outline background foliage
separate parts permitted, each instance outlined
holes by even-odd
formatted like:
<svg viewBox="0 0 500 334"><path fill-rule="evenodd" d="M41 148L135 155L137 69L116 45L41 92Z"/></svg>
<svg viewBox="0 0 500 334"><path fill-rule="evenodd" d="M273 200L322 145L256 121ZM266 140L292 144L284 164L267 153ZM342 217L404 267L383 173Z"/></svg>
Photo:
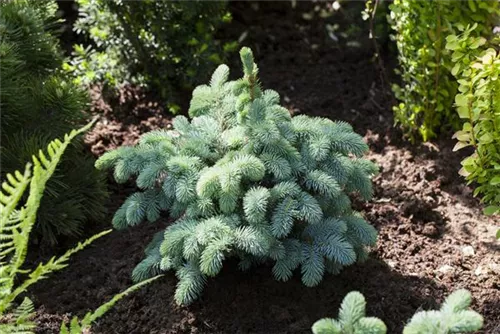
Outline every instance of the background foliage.
<svg viewBox="0 0 500 334"><path fill-rule="evenodd" d="M206 69L222 62L222 51L228 51L235 46L227 43L223 49L214 37L216 30L223 22L230 20L230 16L226 10L226 3L222 1L166 1L78 0L79 8L79 18L75 25L76 31L87 36L93 45L88 47L80 45L75 46L75 58L64 66L77 76L77 82L86 85L97 82L109 84L113 86L129 82L146 85L163 98L168 98L170 102L175 100L175 94L182 90L205 80L209 74Z"/></svg>
<svg viewBox="0 0 500 334"><path fill-rule="evenodd" d="M470 146L474 149L473 154L463 160L460 173L465 176L468 182L477 184L474 195L481 194L483 202L490 205L484 210L486 214L500 213L500 83L498 79L500 74L500 56L497 50L487 43L486 39L478 36L477 24L463 28L459 35L451 35L447 37L446 48L452 52L452 60L455 64L451 73L456 76L459 85L457 94L455 98L455 104L458 115L464 122L461 130L455 133L454 137L458 140L455 150ZM491 45L498 47L498 40Z"/></svg>
<svg viewBox="0 0 500 334"><path fill-rule="evenodd" d="M88 95L58 73L63 60L55 34L57 20L55 16L57 7L53 1L43 3L36 1L12 1L0 3L0 70L2 74L2 84L0 88L0 95L2 114L1 149L2 175L22 168L41 147L46 147L52 138L60 136L86 121L87 116L84 111L87 107ZM105 211L104 203L107 196L103 174L93 168L93 158L86 154L80 144L76 143L68 151L53 177L47 185L47 194L43 199L38 213L34 236L35 240L40 238L49 243L56 243L58 236L77 236L82 230L85 222L103 218Z"/></svg>
<svg viewBox="0 0 500 334"><path fill-rule="evenodd" d="M466 1L434 0L430 1L408 0L395 0L390 6L390 21L395 33L394 38L397 42L399 66L398 72L401 77L402 85L394 85L393 90L400 103L394 108L395 120L412 140L419 136L425 141L436 136L440 129L458 128L460 123L453 109L453 103L457 90L458 85L451 72L453 65L451 58L451 53L445 49L446 37L473 22L477 23L477 34L485 36L491 34L493 21L499 12L499 1L480 1L470 0Z"/></svg>

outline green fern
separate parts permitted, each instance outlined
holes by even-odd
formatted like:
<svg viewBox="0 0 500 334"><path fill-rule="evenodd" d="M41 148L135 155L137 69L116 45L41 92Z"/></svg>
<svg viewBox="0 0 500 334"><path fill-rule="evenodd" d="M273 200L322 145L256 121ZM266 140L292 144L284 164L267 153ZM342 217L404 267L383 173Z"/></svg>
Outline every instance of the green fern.
<svg viewBox="0 0 500 334"><path fill-rule="evenodd" d="M124 291L116 295L109 301L101 306L93 312L88 312L80 322L76 316L71 321L68 328L67 324L63 323L61 326L60 334L75 334L88 333L91 327L92 323L102 316L107 312L121 299L133 292L148 284L162 276L160 275L155 277L145 280L130 287Z"/></svg>
<svg viewBox="0 0 500 334"><path fill-rule="evenodd" d="M5 334L31 334L35 328L35 324L31 320L35 314L34 310L34 306L32 302L29 298L24 298L23 302L10 314L10 318L7 318L7 322L0 324L0 333Z"/></svg>
<svg viewBox="0 0 500 334"><path fill-rule="evenodd" d="M36 221L37 213L45 189L45 185L53 174L64 152L74 138L88 129L92 126L93 122L78 130L75 130L65 136L63 141L56 139L49 144L45 153L41 149L37 156L33 156L33 169L31 164L27 164L23 174L17 171L13 174L7 174L6 179L2 184L2 190L0 194L0 297L0 316L5 318L9 321L0 327L3 333L30 333L34 326L29 320L34 307L27 298L17 308L13 305L16 299L22 294L33 284L46 277L50 273L66 267L70 256L87 246L96 239L110 232L110 230L102 232L77 245L58 258L54 257L47 262L39 264L35 269L31 270L22 268L24 264L28 248L30 233ZM29 194L25 204L21 206L20 201L25 191L29 185ZM20 273L27 278L19 280Z"/></svg>

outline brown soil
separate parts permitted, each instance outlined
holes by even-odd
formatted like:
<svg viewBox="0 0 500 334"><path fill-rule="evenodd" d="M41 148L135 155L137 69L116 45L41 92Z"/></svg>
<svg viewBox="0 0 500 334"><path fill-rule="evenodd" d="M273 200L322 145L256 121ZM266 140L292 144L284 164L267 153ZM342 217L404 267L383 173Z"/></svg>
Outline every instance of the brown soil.
<svg viewBox="0 0 500 334"><path fill-rule="evenodd" d="M471 190L457 174L463 154L451 152L454 143L446 133L441 140L412 145L402 140L400 132L394 128L391 107L392 99L380 82L380 75L372 59L373 51L364 31L354 37L362 47L347 46L348 38L336 43L326 33L323 19L303 20L302 13L313 5L300 3L298 8L292 11L290 2L258 3L258 11L255 4L237 2L231 4L234 20L229 29L223 33L226 38L236 38L247 29L248 37L243 43L253 48L260 68L263 85L279 92L285 105L294 113L324 116L350 122L357 132L364 135L371 148L368 157L381 165L381 173L375 179L375 198L369 203L356 203L357 207L379 231L379 240L366 263L348 268L337 276L327 276L319 286L307 289L296 275L286 284L274 281L269 267L260 267L247 272L239 272L234 262L227 262L222 273L209 281L201 299L187 307L175 306L173 296L177 280L172 272L120 302L92 330L97 333L307 333L314 322L321 317L336 316L340 302L349 291L358 290L364 294L368 302L367 313L385 320L390 333L398 333L416 310L434 308L453 290L466 287L473 293L473 307L485 317L484 333L500 333L500 247L494 236L498 222L481 214L479 202L472 198ZM131 284L130 273L143 256L142 251L154 233L165 228L166 221L112 233L73 257L68 268L37 285L31 292L36 306L41 307L37 320L40 325L39 333L56 333L59 321L95 308ZM97 155L111 148L131 144L143 133L153 128L168 126L171 117L136 89L125 90L121 99L109 102L96 98L95 110L104 116L86 140ZM133 190L133 185L115 186L109 212L114 211ZM351 5L353 11L345 10L333 17L345 31L352 17L358 17L362 2ZM97 225L96 230L108 228L108 220ZM472 246L473 254L463 251L466 246ZM240 67L234 60L233 70Z"/></svg>

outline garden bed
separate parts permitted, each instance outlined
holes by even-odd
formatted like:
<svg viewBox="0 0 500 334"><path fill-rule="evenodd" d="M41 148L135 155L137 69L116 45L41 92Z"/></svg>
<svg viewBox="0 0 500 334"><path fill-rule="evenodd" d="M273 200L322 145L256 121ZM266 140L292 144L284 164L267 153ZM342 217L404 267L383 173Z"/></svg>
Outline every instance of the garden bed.
<svg viewBox="0 0 500 334"><path fill-rule="evenodd" d="M177 280L172 272L117 304L92 330L99 333L306 333L318 318L335 315L342 299L349 291L358 290L367 298L367 314L383 319L390 333L400 333L406 321L419 309L435 308L450 292L459 288L469 288L474 299L473 308L485 317L484 333L500 333L500 247L494 236L499 223L482 215L480 203L472 197L472 191L458 174L462 155L451 151L455 142L445 133L440 140L414 146L401 139L401 133L393 126L392 99L373 60L372 45L363 31L336 42L325 33L324 19L305 20L302 14L313 5L301 4L294 10L289 2L258 3L259 9L247 2L231 3L234 20L222 35L228 39L238 38L246 29L249 36L242 42L253 49L260 68L262 84L279 92L284 104L292 113L326 117L351 123L355 131L363 135L370 146L368 158L380 164L381 172L375 179L375 195L373 201L356 206L379 231L378 242L366 263L350 267L337 276L327 275L316 288L305 287L297 275L285 283L274 281L270 267L255 268L247 272L238 271L236 263L229 262L215 279L210 279L201 298L188 307L177 306L172 300ZM166 218L155 224L144 223L138 227L123 231L115 231L73 257L69 267L36 286L32 291L34 304L39 306L39 333L56 333L62 319L82 314L98 306L131 284L130 273L143 256L143 250L155 232L163 230L168 223ZM95 90L94 111L103 116L86 141L96 155L121 145L130 145L142 134L153 128L169 126L170 118L159 105L135 88L122 90L121 98L108 102ZM96 231L109 227L112 214L133 190L132 185L118 186L111 182L112 195L109 206L110 218L97 224ZM341 29L347 29L353 20L359 21L359 10L363 4L353 3L338 14ZM384 59L386 64L394 63L388 54ZM386 65L388 74L393 72L391 65ZM348 43L350 37L359 44Z"/></svg>

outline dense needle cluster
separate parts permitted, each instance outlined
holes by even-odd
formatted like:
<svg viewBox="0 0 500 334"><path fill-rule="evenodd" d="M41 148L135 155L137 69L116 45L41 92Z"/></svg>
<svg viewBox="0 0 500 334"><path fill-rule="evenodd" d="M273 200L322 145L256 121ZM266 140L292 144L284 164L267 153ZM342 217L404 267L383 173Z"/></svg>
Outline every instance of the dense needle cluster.
<svg viewBox="0 0 500 334"><path fill-rule="evenodd" d="M470 292L464 289L461 289L454 292L447 297L439 310L421 311L417 312L403 329L403 334L436 334L469 333L478 331L483 326L483 319L481 315L469 308L472 300ZM355 290L345 296L340 309L338 319L328 318L324 318L317 321L312 327L313 334L384 334L388 331L385 325L380 319L373 317L365 317L366 302L364 296Z"/></svg>
<svg viewBox="0 0 500 334"><path fill-rule="evenodd" d="M240 269L248 269L253 264L271 260L274 264L272 271L275 278L286 282L295 270L300 268L303 284L314 287L321 281L325 272L338 273L343 267L367 258L366 247L376 243L376 230L351 208L350 194L357 194L367 201L372 195L371 178L378 170L372 162L361 158L368 148L361 137L347 123L300 115L292 117L287 109L279 105L279 95L273 90L262 90L257 77L258 71L250 49L244 48L240 51L245 77L235 81L228 81L229 69L224 64L218 67L208 85L199 86L194 90L189 112L192 121L181 115L173 119L174 130L153 131L142 136L137 146L120 148L104 155L97 162L97 168L113 168L116 182L124 182L134 176L140 191L130 196L116 213L113 222L116 229L136 225L144 220L155 221L166 210L175 222L153 240L146 250L146 257L133 272L133 279L141 280L164 270L176 270L179 281L175 297L178 303L190 303L200 295L208 277L217 275L222 268L224 259L238 257Z"/></svg>

